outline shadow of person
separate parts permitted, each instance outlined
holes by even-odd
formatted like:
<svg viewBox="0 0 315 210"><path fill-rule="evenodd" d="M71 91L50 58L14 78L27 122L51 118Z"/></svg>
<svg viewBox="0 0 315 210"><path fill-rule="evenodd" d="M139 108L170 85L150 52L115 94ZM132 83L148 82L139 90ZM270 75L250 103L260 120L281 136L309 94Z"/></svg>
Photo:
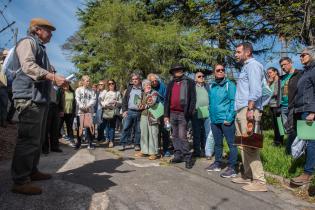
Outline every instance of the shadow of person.
<svg viewBox="0 0 315 210"><path fill-rule="evenodd" d="M109 179L116 173L128 173L133 171L128 170L122 171L115 169L123 164L123 159L106 159L104 160L100 160L90 163L78 168L60 173L59 174L63 180L86 186L93 189L96 192L103 192L111 187L117 185Z"/></svg>

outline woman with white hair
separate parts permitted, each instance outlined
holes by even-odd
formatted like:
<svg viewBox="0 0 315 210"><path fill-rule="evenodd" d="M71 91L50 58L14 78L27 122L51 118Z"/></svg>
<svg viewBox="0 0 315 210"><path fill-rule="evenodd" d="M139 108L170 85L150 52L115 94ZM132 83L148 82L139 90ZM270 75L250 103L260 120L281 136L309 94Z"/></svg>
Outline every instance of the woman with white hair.
<svg viewBox="0 0 315 210"><path fill-rule="evenodd" d="M149 155L149 160L153 160L157 159L158 151L158 133L159 131L158 126L159 120L154 118L152 114L150 113L149 108L153 107L157 102L158 93L154 90L152 89L150 80L145 79L142 83L143 92L140 104L138 108L142 110L140 122L141 138L140 142L141 146L141 150L140 152L135 154L136 157L143 157Z"/></svg>
<svg viewBox="0 0 315 210"><path fill-rule="evenodd" d="M294 107L295 115L297 120L305 120L309 124L314 123L315 113L315 47L306 47L302 52L300 56L301 62L304 66L304 68L300 78L297 84L297 92L295 98L295 102ZM307 184L311 182L315 167L315 139L310 140L306 140L306 162L304 166L304 173L301 175L290 180L294 185L301 186Z"/></svg>

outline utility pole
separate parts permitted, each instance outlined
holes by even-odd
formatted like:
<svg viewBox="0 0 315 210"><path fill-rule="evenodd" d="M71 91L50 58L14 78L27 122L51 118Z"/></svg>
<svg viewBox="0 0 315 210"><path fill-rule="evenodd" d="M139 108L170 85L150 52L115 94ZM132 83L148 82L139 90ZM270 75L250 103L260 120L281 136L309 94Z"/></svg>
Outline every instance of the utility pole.
<svg viewBox="0 0 315 210"><path fill-rule="evenodd" d="M17 41L18 32L18 28L16 26L14 33L14 47L16 45Z"/></svg>

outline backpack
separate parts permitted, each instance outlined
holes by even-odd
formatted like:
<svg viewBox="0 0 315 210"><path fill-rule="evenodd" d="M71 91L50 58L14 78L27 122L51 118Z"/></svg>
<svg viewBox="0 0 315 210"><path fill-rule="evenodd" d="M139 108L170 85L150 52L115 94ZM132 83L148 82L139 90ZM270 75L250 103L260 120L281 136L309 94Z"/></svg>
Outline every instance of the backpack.
<svg viewBox="0 0 315 210"><path fill-rule="evenodd" d="M14 47L10 49L8 54L4 61L2 70L5 75L6 75L7 79L7 84L9 87L12 86L13 80L15 79L16 75L20 70L21 72L21 65L17 56L16 51L16 47L22 40L26 39L30 39L35 43L36 49L36 55L38 51L37 50L39 47L34 37L30 36L28 36L26 37L21 39Z"/></svg>

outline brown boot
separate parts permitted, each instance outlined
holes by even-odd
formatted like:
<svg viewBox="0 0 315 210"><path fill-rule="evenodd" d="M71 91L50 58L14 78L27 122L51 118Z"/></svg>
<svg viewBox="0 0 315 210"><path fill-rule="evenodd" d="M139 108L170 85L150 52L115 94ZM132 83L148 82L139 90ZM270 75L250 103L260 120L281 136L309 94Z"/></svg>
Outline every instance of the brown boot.
<svg viewBox="0 0 315 210"><path fill-rule="evenodd" d="M242 187L243 190L251 192L266 192L268 191L267 187L265 183L262 183L256 180L254 180L254 181Z"/></svg>
<svg viewBox="0 0 315 210"><path fill-rule="evenodd" d="M150 155L148 159L151 160L156 160L158 158L157 155Z"/></svg>
<svg viewBox="0 0 315 210"><path fill-rule="evenodd" d="M233 183L240 184L250 184L251 183L251 179L241 176L239 177L234 178L231 180Z"/></svg>
<svg viewBox="0 0 315 210"><path fill-rule="evenodd" d="M19 185L15 184L12 188L12 192L21 194L30 195L40 195L42 193L42 189L40 187L33 185L30 183L25 183L27 184Z"/></svg>
<svg viewBox="0 0 315 210"><path fill-rule="evenodd" d="M137 154L136 152L134 156L140 158L141 157L145 157L145 154L141 153L142 152L137 152Z"/></svg>
<svg viewBox="0 0 315 210"><path fill-rule="evenodd" d="M30 175L32 181L36 181L45 180L51 179L53 177L49 174L43 173L38 171L38 172L33 173L31 176Z"/></svg>
<svg viewBox="0 0 315 210"><path fill-rule="evenodd" d="M300 186L305 185L311 182L312 176L308 174L304 173L303 174L297 177L291 179L291 183L293 183L295 185Z"/></svg>

